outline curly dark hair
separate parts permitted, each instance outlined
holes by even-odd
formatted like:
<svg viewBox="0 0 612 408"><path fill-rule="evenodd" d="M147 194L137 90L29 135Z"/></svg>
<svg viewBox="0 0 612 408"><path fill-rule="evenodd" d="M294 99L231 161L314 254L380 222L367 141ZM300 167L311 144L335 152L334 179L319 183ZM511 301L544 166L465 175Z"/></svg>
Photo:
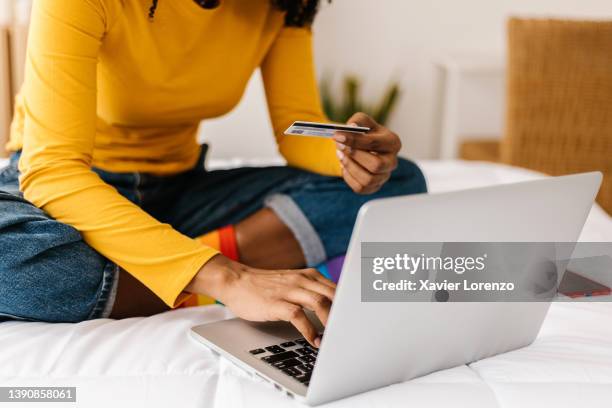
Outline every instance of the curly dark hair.
<svg viewBox="0 0 612 408"><path fill-rule="evenodd" d="M286 12L285 17L285 26L301 27L311 25L318 10L319 0L271 0L273 6L282 11ZM210 9L217 7L219 4L220 0L193 0L202 7ZM158 0L152 0L152 3L149 9L149 18L153 20L158 4Z"/></svg>

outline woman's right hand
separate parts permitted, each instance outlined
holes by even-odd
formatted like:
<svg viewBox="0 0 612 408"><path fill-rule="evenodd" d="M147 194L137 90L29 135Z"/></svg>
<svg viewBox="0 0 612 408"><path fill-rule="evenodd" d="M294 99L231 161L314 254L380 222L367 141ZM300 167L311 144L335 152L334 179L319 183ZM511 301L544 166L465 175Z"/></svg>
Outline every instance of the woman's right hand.
<svg viewBox="0 0 612 408"><path fill-rule="evenodd" d="M204 265L186 289L187 292L202 294L218 299L237 316L250 321L287 321L294 325L307 341L315 347L319 347L321 339L317 331L304 312L303 308L313 311L322 323L326 325L337 285L323 277L316 269L286 270L267 270L252 268L229 259L218 254Z"/></svg>

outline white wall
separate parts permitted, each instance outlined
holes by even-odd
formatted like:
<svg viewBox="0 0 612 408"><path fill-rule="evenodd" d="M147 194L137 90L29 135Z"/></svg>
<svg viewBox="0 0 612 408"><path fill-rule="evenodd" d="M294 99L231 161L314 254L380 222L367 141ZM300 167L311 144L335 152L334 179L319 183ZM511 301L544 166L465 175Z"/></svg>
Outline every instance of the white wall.
<svg viewBox="0 0 612 408"><path fill-rule="evenodd" d="M505 50L505 21L509 15L565 16L604 19L612 17L612 0L430 0L426 1L382 0L374 2L367 0L334 0L332 4L324 8L318 17L316 25L316 46L318 65L321 70L333 68L341 72L356 72L370 80L370 93L385 84L388 77L401 71L404 96L390 125L404 138L405 153L419 157L432 157L435 151L437 132L435 110L437 77L432 62L438 55L464 53L503 55Z"/></svg>
<svg viewBox="0 0 612 408"><path fill-rule="evenodd" d="M278 158L272 127L269 119L264 91L260 73L257 71L249 83L240 103L234 110L220 118L212 119L203 121L200 127L200 140L206 142L210 145L209 158L217 159L240 158Z"/></svg>
<svg viewBox="0 0 612 408"><path fill-rule="evenodd" d="M397 0L333 0L332 4L323 7L315 23L315 48L319 72L332 71L339 76L348 73L358 74L367 80L366 95L377 96L390 77L401 79L404 95L392 120L390 126L399 133L404 142L404 154L420 158L435 157L438 137L436 103L437 75L432 62L439 56L449 54L468 54L503 55L505 48L505 21L509 15L576 17L604 19L612 19L612 0L435 0L419 1ZM275 153L270 137L265 136L269 131L267 117L244 115L250 109L245 106L241 115L232 115L214 124L215 130L207 133L213 140L215 156L255 153L267 157ZM224 132L236 133L235 127L242 123L241 116L248 116L251 132L245 132L244 137L250 139L247 145L234 143L230 146L225 144ZM244 102L251 104L264 102L259 84L253 84ZM493 115L493 122L501 121L499 113L482 112L485 118ZM473 118L468 122L478 121Z"/></svg>

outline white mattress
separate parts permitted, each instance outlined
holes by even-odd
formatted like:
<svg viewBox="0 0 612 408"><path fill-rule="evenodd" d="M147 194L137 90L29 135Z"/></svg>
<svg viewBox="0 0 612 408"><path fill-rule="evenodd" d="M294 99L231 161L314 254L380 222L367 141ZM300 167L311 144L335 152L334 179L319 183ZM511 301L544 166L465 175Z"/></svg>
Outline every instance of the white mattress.
<svg viewBox="0 0 612 408"><path fill-rule="evenodd" d="M251 377L190 339L187 333L191 326L229 317L229 312L220 305L173 311L148 318L137 318L118 321L104 319L74 324L52 324L11 322L0 324L0 384L4 386L77 386L78 407L130 406L135 407L281 407L297 405L260 380ZM552 307L536 342L529 347L472 364L443 371L415 380L359 395L328 405L335 407L479 407L612 407L612 303L555 303ZM421 161L432 192L518 181L541 177L533 172L493 164ZM612 219L595 206L580 237L585 241L612 241ZM211 163L218 168L224 163Z"/></svg>

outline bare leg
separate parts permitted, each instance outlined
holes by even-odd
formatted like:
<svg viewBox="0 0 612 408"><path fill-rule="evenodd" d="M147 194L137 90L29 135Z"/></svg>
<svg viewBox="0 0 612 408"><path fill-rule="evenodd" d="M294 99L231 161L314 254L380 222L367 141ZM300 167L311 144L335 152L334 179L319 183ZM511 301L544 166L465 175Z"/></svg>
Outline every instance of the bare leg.
<svg viewBox="0 0 612 408"><path fill-rule="evenodd" d="M266 208L259 211L242 221L235 226L238 249L239 249L240 262L249 266L264 269L290 269L303 268L305 264L305 259L300 246L291 231L278 217L272 210Z"/></svg>
<svg viewBox="0 0 612 408"><path fill-rule="evenodd" d="M262 209L239 223L235 227L240 262L250 266L265 269L290 269L303 268L306 262L300 246L291 232L271 209ZM169 310L168 306L163 303L155 294L130 274L122 270L119 278L116 298L111 317L116 319L140 316L148 316Z"/></svg>
<svg viewBox="0 0 612 408"><path fill-rule="evenodd" d="M115 319L119 319L131 317L136 317L149 316L169 310L170 308L147 287L127 272L122 269L119 276L117 291L114 305L110 317Z"/></svg>

